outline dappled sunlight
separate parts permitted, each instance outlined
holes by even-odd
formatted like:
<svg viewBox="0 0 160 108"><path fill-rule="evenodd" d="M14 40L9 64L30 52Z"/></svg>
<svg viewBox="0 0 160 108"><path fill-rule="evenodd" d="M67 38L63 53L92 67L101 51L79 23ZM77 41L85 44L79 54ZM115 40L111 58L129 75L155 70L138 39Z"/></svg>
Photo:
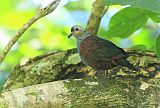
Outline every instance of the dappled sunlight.
<svg viewBox="0 0 160 108"><path fill-rule="evenodd" d="M0 49L4 48L4 46L8 43L9 39L8 35L4 32L5 31L0 30Z"/></svg>

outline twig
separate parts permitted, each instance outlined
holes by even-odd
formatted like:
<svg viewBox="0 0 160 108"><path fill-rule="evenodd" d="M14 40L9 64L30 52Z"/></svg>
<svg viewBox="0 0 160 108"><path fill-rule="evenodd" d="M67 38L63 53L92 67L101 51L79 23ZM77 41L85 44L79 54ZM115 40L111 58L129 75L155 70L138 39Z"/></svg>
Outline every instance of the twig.
<svg viewBox="0 0 160 108"><path fill-rule="evenodd" d="M97 34L101 19L107 11L109 6L105 7L103 4L103 0L97 0L93 3L92 7L93 6L90 17L89 18L86 29L88 30L86 31L89 31L94 34Z"/></svg>
<svg viewBox="0 0 160 108"><path fill-rule="evenodd" d="M40 10L40 11L27 22L20 28L10 40L3 50L0 55L0 66L1 64L8 53L12 47L22 35L29 27L39 19L47 15L55 10L61 0L55 0L52 2L47 6L41 9Z"/></svg>

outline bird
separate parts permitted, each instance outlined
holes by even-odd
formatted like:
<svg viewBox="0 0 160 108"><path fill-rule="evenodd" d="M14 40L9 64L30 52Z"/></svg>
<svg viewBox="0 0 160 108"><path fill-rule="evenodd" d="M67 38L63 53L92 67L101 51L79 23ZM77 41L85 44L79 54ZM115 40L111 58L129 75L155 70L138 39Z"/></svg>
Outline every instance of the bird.
<svg viewBox="0 0 160 108"><path fill-rule="evenodd" d="M75 37L77 46L77 49L82 62L86 65L94 69L95 71L93 74L93 76L96 76L97 72L101 70L105 70L106 75L107 74L109 69L110 69L119 65L122 66L127 67L130 69L135 70L133 71L138 71L138 68L137 68L130 63L127 59L129 57L128 53L127 53L121 48L117 46L113 43L110 41L97 36L88 31L84 28L78 25L75 25L71 27L71 32L68 36L68 38L73 37L71 36Z"/></svg>

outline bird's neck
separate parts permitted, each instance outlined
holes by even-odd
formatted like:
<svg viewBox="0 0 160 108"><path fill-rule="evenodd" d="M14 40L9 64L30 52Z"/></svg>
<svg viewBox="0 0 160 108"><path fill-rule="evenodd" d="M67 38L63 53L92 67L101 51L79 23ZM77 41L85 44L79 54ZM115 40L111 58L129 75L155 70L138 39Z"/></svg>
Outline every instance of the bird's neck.
<svg viewBox="0 0 160 108"><path fill-rule="evenodd" d="M93 35L89 32L85 32L80 35L82 36L77 36L76 40L78 52L79 52L81 42L86 38L90 36L91 36Z"/></svg>

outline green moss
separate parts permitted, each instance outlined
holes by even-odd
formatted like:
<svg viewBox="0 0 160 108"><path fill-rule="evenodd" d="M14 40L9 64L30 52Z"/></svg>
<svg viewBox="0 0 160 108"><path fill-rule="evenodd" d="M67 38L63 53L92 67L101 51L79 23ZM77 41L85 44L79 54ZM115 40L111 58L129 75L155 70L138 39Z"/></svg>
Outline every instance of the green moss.
<svg viewBox="0 0 160 108"><path fill-rule="evenodd" d="M77 64L81 62L81 60L78 53L74 54L71 54L73 55L69 56L67 61L65 61L65 64L69 64L67 65L72 64Z"/></svg>
<svg viewBox="0 0 160 108"><path fill-rule="evenodd" d="M37 65L36 65L31 69L30 74L40 75L41 74L40 71L41 70L44 68L46 68L46 66L51 62L45 61L47 62L40 63Z"/></svg>
<svg viewBox="0 0 160 108"><path fill-rule="evenodd" d="M35 91L31 91L33 92L28 92L24 95L29 96L30 96L30 95L35 97L36 99L36 103L38 103L42 101L43 101L44 98L43 95L40 95L42 94Z"/></svg>
<svg viewBox="0 0 160 108"><path fill-rule="evenodd" d="M37 98L38 94L38 93L34 91L30 92L28 92L24 95L29 96L29 95L36 96Z"/></svg>
<svg viewBox="0 0 160 108"><path fill-rule="evenodd" d="M124 108L128 107L132 108L138 107L138 105L141 105L142 107L149 108L148 105L150 105L155 106L151 104L154 102L155 102L154 96L149 94L153 94L155 92L148 89L144 91L140 89L139 89L141 84L140 81L132 79L127 78L125 79L104 78L100 78L96 79L92 78L88 78L84 80L78 80L74 81L64 82L65 88L67 88L69 91L70 95L71 105L75 107L82 107L86 108L86 106L89 107L97 107L101 108L105 107L112 108L112 107L119 108ZM148 100L149 98L153 100ZM145 103L148 102L147 104L142 104Z"/></svg>
<svg viewBox="0 0 160 108"><path fill-rule="evenodd" d="M115 94L116 96L117 91L121 90L117 87L113 89L112 90L109 86L109 88L106 87L101 84L103 82L103 85L107 85L110 83L105 81L101 81L105 79L99 79L101 80L97 79L96 80L94 79L91 79L87 80L83 80L79 81L79 80L73 82L72 80L70 83L65 82L65 87L69 90L72 95L71 96L72 100L73 98L76 99L72 101L72 105L74 106L78 106L85 107L87 103L88 107L95 106L99 107L100 106L106 106L108 104L108 100L112 100L112 96L109 96ZM111 90L109 95L104 95L110 90ZM118 98L123 98L124 97L120 97ZM114 99L118 101L117 99L116 98ZM119 99L121 100L123 99ZM81 104L82 102L83 104ZM84 104L85 102L86 104ZM100 81L102 82L99 82Z"/></svg>

